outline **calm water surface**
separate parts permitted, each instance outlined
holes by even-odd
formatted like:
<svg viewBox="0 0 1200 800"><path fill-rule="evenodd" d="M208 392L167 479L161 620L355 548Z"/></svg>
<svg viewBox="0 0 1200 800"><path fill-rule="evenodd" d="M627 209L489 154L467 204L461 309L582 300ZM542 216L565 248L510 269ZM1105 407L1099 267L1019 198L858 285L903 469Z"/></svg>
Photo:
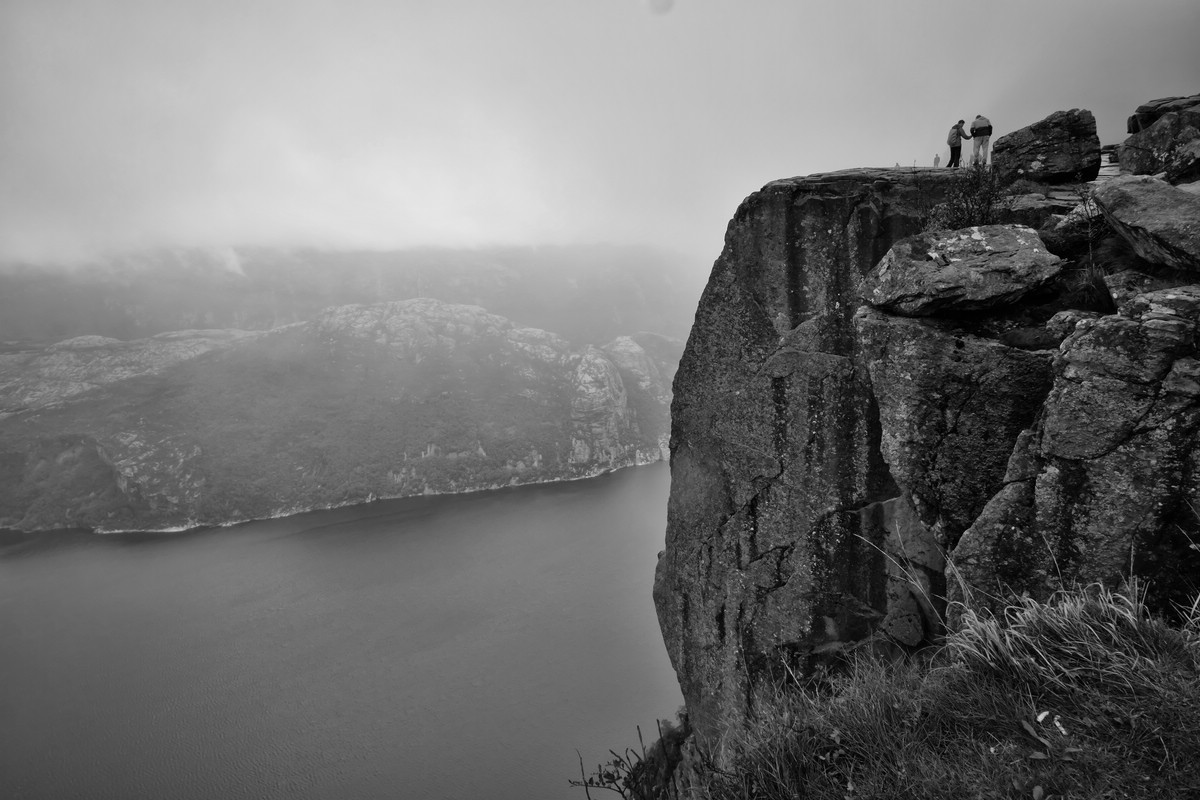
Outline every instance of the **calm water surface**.
<svg viewBox="0 0 1200 800"><path fill-rule="evenodd" d="M449 497L413 498L189 534L90 535L54 534L0 548L0 798L322 798L486 798L526 800L584 797L566 781L578 775L577 747L589 764L636 741L636 725L653 732L656 717L671 717L681 701L657 628L650 595L656 553L662 546L669 472L662 463L585 481Z"/></svg>

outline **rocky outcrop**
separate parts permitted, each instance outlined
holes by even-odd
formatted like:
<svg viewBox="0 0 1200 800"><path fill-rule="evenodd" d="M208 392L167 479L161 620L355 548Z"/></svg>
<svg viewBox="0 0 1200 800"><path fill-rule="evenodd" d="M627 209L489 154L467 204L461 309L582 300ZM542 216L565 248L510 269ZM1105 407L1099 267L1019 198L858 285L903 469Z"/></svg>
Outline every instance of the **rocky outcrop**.
<svg viewBox="0 0 1200 800"><path fill-rule="evenodd" d="M1085 109L1073 109L1069 111L1057 111L1038 122L997 139L992 148L993 167L1004 182L1009 182L1022 178L1048 183L1062 183L1095 180L1100 168L1100 143L1093 114Z"/></svg>
<svg viewBox="0 0 1200 800"><path fill-rule="evenodd" d="M1200 196L1183 191L1155 178L1144 176L1123 176L1104 183L1094 194L1094 200L1110 225L1126 239L1139 256L1152 263L1185 270L1200 270Z"/></svg>
<svg viewBox="0 0 1200 800"><path fill-rule="evenodd" d="M1029 228L1004 227L918 234L923 214L947 187L928 173L857 170L774 182L745 200L731 222L676 376L671 438L672 483L666 543L656 573L655 600L663 633L697 735L711 743L753 715L756 686L810 669L850 647L908 648L941 635L950 598L987 604L1022 590L1040 597L1072 581L1114 584L1130 576L1151 577L1161 610L1200 583L1200 526L1192 509L1200 507L1196 438L1200 389L1196 279L1163 255L1138 257L1116 247L1130 222L1115 194L1141 178L1114 179L1115 191L1080 212L1087 261L1063 265ZM1102 297L1081 306L1080 280ZM1104 282L1133 261L1145 271ZM1176 251L1195 252L1176 237Z"/></svg>
<svg viewBox="0 0 1200 800"><path fill-rule="evenodd" d="M1025 433L1009 461L1003 487L952 551L957 580L951 582L949 598L986 607L1014 592L1043 597L1058 587L1100 581L1113 585L1129 574L1153 575L1152 591L1183 602L1194 587L1196 559L1186 557L1200 527L1194 508L1199 494L1197 431L1200 425L1200 362L1197 358L1197 326L1200 321L1200 286L1187 286L1135 296L1118 314L1081 322L1062 348L1054 363L1054 386L1047 399L1040 424Z"/></svg>
<svg viewBox="0 0 1200 800"><path fill-rule="evenodd" d="M1161 104L1155 107L1157 119L1146 113L1145 119L1153 121L1134 132L1121 146L1119 155L1121 172L1137 175L1164 173L1168 182L1175 184L1200 180L1200 94L1186 98L1175 98L1168 101L1157 101Z"/></svg>
<svg viewBox="0 0 1200 800"><path fill-rule="evenodd" d="M1061 272L1061 259L1049 253L1035 231L1026 227L993 225L957 231L937 231L912 237L896 244L867 275L862 283L862 297L870 305L894 314L914 316L985 311L1010 305L1043 287Z"/></svg>
<svg viewBox="0 0 1200 800"><path fill-rule="evenodd" d="M669 346L633 358L635 343L610 346L628 356L623 366L597 347L575 348L551 332L522 327L478 307L419 300L329 308L313 320L259 333L197 331L129 342L93 338L2 356L0 393L7 414L0 422L0 526L31 530L71 527L102 529L169 529L234 522L380 498L581 477L662 457L669 392L662 379L673 367ZM626 374L638 382L632 393L625 385Z"/></svg>
<svg viewBox="0 0 1200 800"><path fill-rule="evenodd" d="M1133 135L1150 127L1162 117L1167 114L1184 110L1200 104L1200 94L1189 96L1175 96L1153 100L1138 106L1133 115L1127 118L1127 133Z"/></svg>

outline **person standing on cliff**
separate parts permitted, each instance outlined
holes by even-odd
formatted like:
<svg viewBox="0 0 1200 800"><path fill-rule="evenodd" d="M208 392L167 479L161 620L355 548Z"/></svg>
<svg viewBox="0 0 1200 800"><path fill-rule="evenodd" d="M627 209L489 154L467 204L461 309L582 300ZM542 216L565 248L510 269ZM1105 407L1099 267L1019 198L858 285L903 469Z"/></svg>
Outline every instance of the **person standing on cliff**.
<svg viewBox="0 0 1200 800"><path fill-rule="evenodd" d="M986 164L988 156L988 147L992 130L990 119L978 114L970 126L973 148L971 164Z"/></svg>
<svg viewBox="0 0 1200 800"><path fill-rule="evenodd" d="M960 160L962 143L962 139L970 139L971 137L963 130L964 120L959 120L952 128L947 138L947 143L950 147L950 160L947 165L948 168L956 168L960 166Z"/></svg>

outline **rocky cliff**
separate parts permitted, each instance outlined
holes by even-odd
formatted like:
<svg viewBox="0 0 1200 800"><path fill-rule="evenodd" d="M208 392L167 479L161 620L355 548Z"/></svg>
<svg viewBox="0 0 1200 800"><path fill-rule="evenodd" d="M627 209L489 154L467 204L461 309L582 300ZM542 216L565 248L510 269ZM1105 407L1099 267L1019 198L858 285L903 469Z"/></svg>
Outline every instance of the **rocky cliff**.
<svg viewBox="0 0 1200 800"><path fill-rule="evenodd" d="M654 595L663 634L697 734L711 743L750 714L758 685L804 672L852 647L906 650L938 639L957 599L986 605L1020 592L1043 596L1066 584L1150 576L1161 608L1200 585L1196 438L1200 420L1195 271L1186 271L1190 233L1200 221L1187 192L1156 178L1117 179L1066 215L1047 189L1034 229L1012 223L1031 219L1028 208L1007 205L999 226L923 232L929 209L949 195L954 176L947 170L852 170L773 182L745 200L733 218L704 294L674 384L671 443L672 485L665 550L659 558ZM1087 168L1100 151L1073 145L1074 131L1047 131L1053 115L1015 138L1029 145L1008 155L1015 173L1029 176L1060 139ZM1163 192L1187 219L1156 228L1140 209Z"/></svg>
<svg viewBox="0 0 1200 800"><path fill-rule="evenodd" d="M312 320L263 332L219 331L178 332L127 342L90 336L0 355L0 526L31 530L73 527L101 529L164 529L233 522L379 498L465 490L585 476L663 457L670 380L678 350L672 340L646 333L618 338L605 348L573 346L553 333L516 325L479 307L417 300L329 308Z"/></svg>

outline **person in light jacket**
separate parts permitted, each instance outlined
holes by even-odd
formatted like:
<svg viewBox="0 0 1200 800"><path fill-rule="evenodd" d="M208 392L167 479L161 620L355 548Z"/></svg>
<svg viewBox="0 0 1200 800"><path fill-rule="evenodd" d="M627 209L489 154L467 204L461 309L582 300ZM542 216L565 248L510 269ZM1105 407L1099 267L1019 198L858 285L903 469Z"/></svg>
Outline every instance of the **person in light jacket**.
<svg viewBox="0 0 1200 800"><path fill-rule="evenodd" d="M962 139L970 139L971 137L963 130L964 120L959 120L952 128L949 133L947 139L947 143L950 147L950 159L947 165L948 168L955 168L960 166L961 147Z"/></svg>
<svg viewBox="0 0 1200 800"><path fill-rule="evenodd" d="M989 119L981 115L977 115L970 127L973 146L971 164L986 164L988 156L988 147L993 129Z"/></svg>

